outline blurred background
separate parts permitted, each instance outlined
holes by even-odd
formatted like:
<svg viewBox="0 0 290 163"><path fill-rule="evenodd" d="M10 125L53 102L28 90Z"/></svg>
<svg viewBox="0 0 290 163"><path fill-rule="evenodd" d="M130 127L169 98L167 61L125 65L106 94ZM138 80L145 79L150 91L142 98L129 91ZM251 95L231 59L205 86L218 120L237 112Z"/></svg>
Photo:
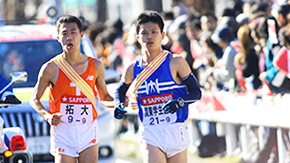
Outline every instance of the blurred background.
<svg viewBox="0 0 290 163"><path fill-rule="evenodd" d="M150 9L158 11L171 11L174 5L178 0L121 0L123 1L115 0L0 0L0 18L4 21L22 21L22 22L34 20L43 20L47 17L47 13L54 15L59 16L63 14L72 14L78 16L82 16L91 23L103 22L103 23L109 20L119 18L126 24L134 20L134 16L137 16L138 14L146 9ZM208 11L215 11L216 7L216 13L219 15L223 8L232 5L230 0L210 0L206 1L198 0L184 0L185 5L188 6L191 12L195 12L204 13ZM218 5L218 7L214 6Z"/></svg>

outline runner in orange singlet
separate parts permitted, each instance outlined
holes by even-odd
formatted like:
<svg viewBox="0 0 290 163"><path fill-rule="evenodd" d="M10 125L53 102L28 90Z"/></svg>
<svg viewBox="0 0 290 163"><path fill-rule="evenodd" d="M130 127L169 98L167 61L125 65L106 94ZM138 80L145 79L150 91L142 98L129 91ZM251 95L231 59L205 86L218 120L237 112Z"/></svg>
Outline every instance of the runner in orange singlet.
<svg viewBox="0 0 290 163"><path fill-rule="evenodd" d="M102 104L108 107L114 107L113 99L108 93L104 79L104 71L103 64L97 59L92 58L80 53L80 42L84 34L81 30L82 29L80 20L74 16L67 15L62 17L57 21L58 39L62 46L63 52L44 64L40 70L38 80L35 86L30 102L31 106L51 124L51 152L55 157L55 163L66 162L88 162L98 162L98 148L99 140L97 122L97 113L95 109L95 101L98 94ZM50 86L49 103L49 112L45 109L40 100L47 86Z"/></svg>

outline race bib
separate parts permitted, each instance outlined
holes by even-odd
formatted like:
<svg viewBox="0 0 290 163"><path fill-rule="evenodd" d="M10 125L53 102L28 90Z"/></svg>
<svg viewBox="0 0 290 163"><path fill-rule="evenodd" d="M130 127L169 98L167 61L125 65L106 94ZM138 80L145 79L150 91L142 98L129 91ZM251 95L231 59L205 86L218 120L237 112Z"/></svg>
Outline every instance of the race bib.
<svg viewBox="0 0 290 163"><path fill-rule="evenodd" d="M64 123L73 124L73 125L91 123L93 120L93 115L92 111L93 107L90 101L87 97L73 96L62 96L60 107L60 113L64 114L63 115L61 118L61 119Z"/></svg>
<svg viewBox="0 0 290 163"><path fill-rule="evenodd" d="M176 113L172 114L162 109L161 109L164 103L172 99L173 99L173 97L172 93L168 93L170 94L159 95L146 97L141 97L142 104L143 108L142 107L143 117L143 125L157 125L164 124L173 123L176 121L177 117Z"/></svg>

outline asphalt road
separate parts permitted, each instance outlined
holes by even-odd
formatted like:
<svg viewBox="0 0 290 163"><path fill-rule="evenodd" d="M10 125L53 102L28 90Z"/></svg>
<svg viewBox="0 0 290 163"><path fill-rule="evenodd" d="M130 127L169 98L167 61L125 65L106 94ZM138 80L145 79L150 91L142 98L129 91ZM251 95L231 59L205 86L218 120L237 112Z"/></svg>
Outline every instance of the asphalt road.
<svg viewBox="0 0 290 163"><path fill-rule="evenodd" d="M142 163L142 158L141 153L139 149L138 142L136 135L133 135L127 134L116 139L116 146L115 150L116 158L116 163ZM200 158L196 153L192 153L188 151L188 163L240 163L239 159L236 158L222 157L217 156L208 158Z"/></svg>
<svg viewBox="0 0 290 163"><path fill-rule="evenodd" d="M142 158L141 153L139 149L138 143L138 138L136 135L132 134L127 134L123 135L119 136L121 137L116 138L115 147L115 160L113 159L103 160L99 160L99 163L142 163ZM188 151L188 163L240 163L239 159L235 158L221 157L217 156L208 158L201 158L195 153L189 152L189 149ZM54 163L52 162L44 162L47 163Z"/></svg>

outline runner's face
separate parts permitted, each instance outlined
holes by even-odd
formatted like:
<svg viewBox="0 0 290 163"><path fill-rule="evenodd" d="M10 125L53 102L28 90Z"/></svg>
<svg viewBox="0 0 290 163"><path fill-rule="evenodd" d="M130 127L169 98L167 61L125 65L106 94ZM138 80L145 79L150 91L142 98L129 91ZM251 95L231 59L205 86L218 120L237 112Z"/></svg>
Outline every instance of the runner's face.
<svg viewBox="0 0 290 163"><path fill-rule="evenodd" d="M141 25L140 28L139 32L137 35L137 39L140 44L144 49L149 51L160 50L161 48L161 42L164 37L164 32L161 33L160 29L157 23L149 22Z"/></svg>
<svg viewBox="0 0 290 163"><path fill-rule="evenodd" d="M57 38L59 42L60 42L62 46L64 51L69 53L76 51L76 50L80 50L80 42L83 36L83 32L80 32L78 28L76 23L65 23L60 26L59 31Z"/></svg>

